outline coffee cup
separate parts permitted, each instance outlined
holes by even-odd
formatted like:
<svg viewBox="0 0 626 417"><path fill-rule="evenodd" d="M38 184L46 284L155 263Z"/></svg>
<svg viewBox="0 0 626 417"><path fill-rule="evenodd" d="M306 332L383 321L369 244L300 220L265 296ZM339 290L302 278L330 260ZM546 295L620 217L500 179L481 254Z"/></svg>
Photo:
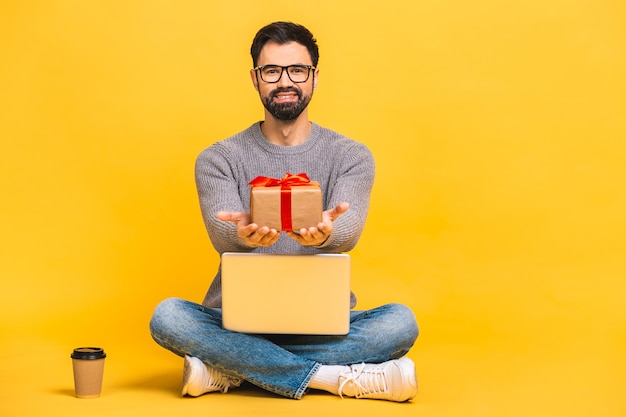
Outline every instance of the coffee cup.
<svg viewBox="0 0 626 417"><path fill-rule="evenodd" d="M80 347L73 350L71 355L73 366L75 393L76 397L81 398L98 398L101 394L104 366L104 360L106 355L102 348L96 347Z"/></svg>

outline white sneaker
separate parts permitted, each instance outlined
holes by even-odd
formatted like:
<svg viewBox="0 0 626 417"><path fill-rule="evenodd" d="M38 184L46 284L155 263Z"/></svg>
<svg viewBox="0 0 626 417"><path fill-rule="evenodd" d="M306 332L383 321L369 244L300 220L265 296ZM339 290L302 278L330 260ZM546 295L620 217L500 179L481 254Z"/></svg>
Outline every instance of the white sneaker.
<svg viewBox="0 0 626 417"><path fill-rule="evenodd" d="M196 397L209 392L221 392L226 393L230 387L237 387L242 384L242 379L228 376L204 363L198 358L186 355L184 364L182 396L188 395Z"/></svg>
<svg viewBox="0 0 626 417"><path fill-rule="evenodd" d="M372 399L377 399L401 402L407 401L415 397L417 393L417 381L414 363L408 358L405 357L400 359L388 361L380 364L368 364L350 365L350 370L341 374L339 380L339 394L342 398L345 395L350 397Z"/></svg>

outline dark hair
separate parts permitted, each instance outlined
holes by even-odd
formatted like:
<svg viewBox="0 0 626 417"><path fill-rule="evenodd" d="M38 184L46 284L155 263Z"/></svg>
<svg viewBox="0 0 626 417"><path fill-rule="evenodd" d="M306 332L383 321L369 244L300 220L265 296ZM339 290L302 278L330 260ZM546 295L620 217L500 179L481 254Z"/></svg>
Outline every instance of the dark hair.
<svg viewBox="0 0 626 417"><path fill-rule="evenodd" d="M274 22L260 29L257 33L253 41L250 52L252 57L253 67L256 67L262 49L269 40L282 45L291 42L296 42L306 47L310 55L313 66L317 66L319 55L318 47L315 39L312 33L304 26L290 22Z"/></svg>

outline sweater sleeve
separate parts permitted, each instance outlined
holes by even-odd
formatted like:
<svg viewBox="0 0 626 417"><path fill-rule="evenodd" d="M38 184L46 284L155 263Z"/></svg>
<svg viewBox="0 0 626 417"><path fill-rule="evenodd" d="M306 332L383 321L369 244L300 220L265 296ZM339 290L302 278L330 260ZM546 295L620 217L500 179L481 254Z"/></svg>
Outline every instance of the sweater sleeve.
<svg viewBox="0 0 626 417"><path fill-rule="evenodd" d="M232 165L229 161L227 148L218 143L202 151L195 162L195 179L203 220L212 244L218 253L229 251L251 251L253 248L246 245L242 239L238 236L236 224L222 221L216 218L216 214L220 211L240 212L245 211L244 204L241 199L235 173L237 167Z"/></svg>
<svg viewBox="0 0 626 417"><path fill-rule="evenodd" d="M334 223L332 235L318 248L328 252L346 252L354 248L357 243L364 228L369 208L370 196L375 176L375 164L373 156L366 146L357 142L352 142L351 147L341 152L341 162L335 165L339 170L334 178L334 182L331 186L328 200L327 209L331 208L342 202L348 202L350 206L349 210L338 218Z"/></svg>

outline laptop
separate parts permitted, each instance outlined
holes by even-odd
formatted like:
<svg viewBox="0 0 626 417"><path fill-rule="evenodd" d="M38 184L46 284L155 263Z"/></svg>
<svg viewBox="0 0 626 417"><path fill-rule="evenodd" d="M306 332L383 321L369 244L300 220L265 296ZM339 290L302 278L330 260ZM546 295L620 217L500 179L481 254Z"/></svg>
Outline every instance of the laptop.
<svg viewBox="0 0 626 417"><path fill-rule="evenodd" d="M345 335L349 332L350 320L350 258L348 254L329 254L289 255L225 252L221 258L222 301L223 327L228 330L245 333L274 334Z"/></svg>

